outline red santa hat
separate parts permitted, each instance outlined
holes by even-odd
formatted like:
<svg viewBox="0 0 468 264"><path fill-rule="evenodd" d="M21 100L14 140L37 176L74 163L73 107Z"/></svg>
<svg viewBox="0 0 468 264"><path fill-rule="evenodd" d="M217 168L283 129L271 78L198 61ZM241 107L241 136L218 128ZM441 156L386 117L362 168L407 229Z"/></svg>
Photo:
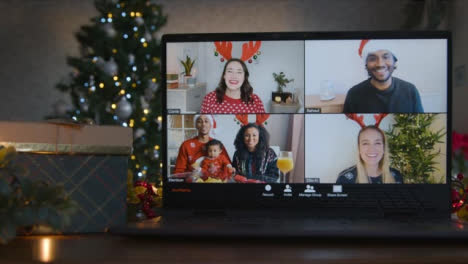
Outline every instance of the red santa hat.
<svg viewBox="0 0 468 264"><path fill-rule="evenodd" d="M396 60L397 60L394 52L396 43L395 40L377 40L373 39L371 40L367 39L363 39L360 43L358 51L358 55L366 62L367 58L367 56L371 53L381 50L386 50L390 52L394 57L396 62Z"/></svg>
<svg viewBox="0 0 468 264"><path fill-rule="evenodd" d="M209 114L202 114L200 115L195 115L194 118L194 123L196 124L197 119L202 116L206 116L209 120L211 125L211 127L209 135L212 137L214 137L216 133L216 127L217 129L216 120L215 121L214 116Z"/></svg>

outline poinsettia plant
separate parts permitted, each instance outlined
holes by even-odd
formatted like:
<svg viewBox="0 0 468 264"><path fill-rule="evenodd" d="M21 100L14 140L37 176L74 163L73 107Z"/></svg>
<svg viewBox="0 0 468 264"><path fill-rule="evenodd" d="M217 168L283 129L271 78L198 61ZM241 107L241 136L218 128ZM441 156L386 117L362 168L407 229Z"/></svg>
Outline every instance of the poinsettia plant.
<svg viewBox="0 0 468 264"><path fill-rule="evenodd" d="M452 148L453 166L454 172L464 174L466 171L468 167L468 134L458 134L457 132L453 132L452 135Z"/></svg>
<svg viewBox="0 0 468 264"><path fill-rule="evenodd" d="M459 218L464 220L468 220L468 207L466 203L468 191L468 177L467 173L468 165L468 134L460 134L454 131L452 134L452 212L456 212Z"/></svg>

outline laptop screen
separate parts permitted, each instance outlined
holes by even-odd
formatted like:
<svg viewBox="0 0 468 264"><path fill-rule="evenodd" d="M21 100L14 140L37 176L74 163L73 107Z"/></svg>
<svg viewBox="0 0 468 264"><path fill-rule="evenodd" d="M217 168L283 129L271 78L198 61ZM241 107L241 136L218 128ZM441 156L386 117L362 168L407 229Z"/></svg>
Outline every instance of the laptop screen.
<svg viewBox="0 0 468 264"><path fill-rule="evenodd" d="M325 33L198 34L164 35L163 40L163 73L165 78L164 119L165 138L164 187L166 205L181 207L213 206L234 207L247 203L251 206L278 205L293 206L297 204L318 203L325 204L331 199L357 199L370 190L375 192L412 191L435 194L439 207L448 209L450 110L450 34L445 32L331 32Z"/></svg>

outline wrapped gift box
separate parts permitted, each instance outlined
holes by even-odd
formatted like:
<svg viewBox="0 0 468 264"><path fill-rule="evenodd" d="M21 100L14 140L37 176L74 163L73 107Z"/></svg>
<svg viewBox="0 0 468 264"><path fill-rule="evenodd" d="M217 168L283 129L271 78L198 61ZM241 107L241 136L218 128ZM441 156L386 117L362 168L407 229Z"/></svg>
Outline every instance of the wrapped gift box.
<svg viewBox="0 0 468 264"><path fill-rule="evenodd" d="M63 184L67 193L78 205L78 210L72 217L72 223L62 232L67 233L102 232L111 226L122 225L126 224L126 185L128 158L132 150L132 129L118 126L96 126L56 123L8 122L0 122L0 144L6 146L14 146L17 150L18 154L16 162L26 168L28 177L54 184Z"/></svg>

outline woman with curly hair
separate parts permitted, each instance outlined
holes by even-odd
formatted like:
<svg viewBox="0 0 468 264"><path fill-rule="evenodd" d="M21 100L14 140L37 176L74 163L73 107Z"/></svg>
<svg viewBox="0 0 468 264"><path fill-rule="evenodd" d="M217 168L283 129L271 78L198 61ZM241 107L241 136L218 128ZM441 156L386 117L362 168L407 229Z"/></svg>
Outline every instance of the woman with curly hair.
<svg viewBox="0 0 468 264"><path fill-rule="evenodd" d="M253 89L249 82L249 73L247 67L243 61L239 59L233 58L226 62L220 81L216 90L209 93L205 96L201 108L201 113L264 113L265 111L264 106L261 100L257 95L253 93Z"/></svg>
<svg viewBox="0 0 468 264"><path fill-rule="evenodd" d="M249 123L246 125L242 126L236 136L234 143L236 150L233 157L233 166L236 170L237 174L245 176L248 179L252 179L267 182L277 182L279 175L279 171L276 164L277 162L277 157L274 151L269 146L269 134L263 126L253 123Z"/></svg>

